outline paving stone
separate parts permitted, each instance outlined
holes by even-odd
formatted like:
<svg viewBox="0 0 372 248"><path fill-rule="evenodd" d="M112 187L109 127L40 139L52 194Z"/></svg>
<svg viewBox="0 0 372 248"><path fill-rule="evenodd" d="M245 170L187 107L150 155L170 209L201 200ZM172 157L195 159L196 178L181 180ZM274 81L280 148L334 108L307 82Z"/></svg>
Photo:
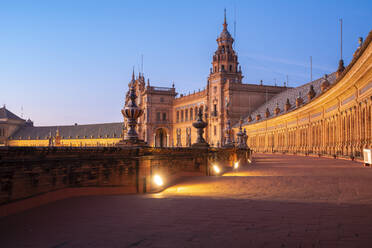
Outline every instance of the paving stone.
<svg viewBox="0 0 372 248"><path fill-rule="evenodd" d="M190 178L158 194L140 195L94 196L66 199L0 219L0 247L229 247L372 247L372 169L366 168L355 162L322 158L255 154L255 164L220 177L204 177Z"/></svg>

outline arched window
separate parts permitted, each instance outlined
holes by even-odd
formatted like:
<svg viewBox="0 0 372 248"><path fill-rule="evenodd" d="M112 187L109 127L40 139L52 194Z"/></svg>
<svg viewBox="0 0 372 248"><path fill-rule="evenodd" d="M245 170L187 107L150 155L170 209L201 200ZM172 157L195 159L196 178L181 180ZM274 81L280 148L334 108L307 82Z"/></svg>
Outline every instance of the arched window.
<svg viewBox="0 0 372 248"><path fill-rule="evenodd" d="M185 121L188 121L188 109L186 109L185 112Z"/></svg>
<svg viewBox="0 0 372 248"><path fill-rule="evenodd" d="M194 120L193 119L193 108L190 108L190 121Z"/></svg>
<svg viewBox="0 0 372 248"><path fill-rule="evenodd" d="M185 121L184 120L184 110L181 110L181 122Z"/></svg>
<svg viewBox="0 0 372 248"><path fill-rule="evenodd" d="M176 122L179 122L179 111L177 111L176 114Z"/></svg>
<svg viewBox="0 0 372 248"><path fill-rule="evenodd" d="M232 65L229 66L229 71L232 72Z"/></svg>

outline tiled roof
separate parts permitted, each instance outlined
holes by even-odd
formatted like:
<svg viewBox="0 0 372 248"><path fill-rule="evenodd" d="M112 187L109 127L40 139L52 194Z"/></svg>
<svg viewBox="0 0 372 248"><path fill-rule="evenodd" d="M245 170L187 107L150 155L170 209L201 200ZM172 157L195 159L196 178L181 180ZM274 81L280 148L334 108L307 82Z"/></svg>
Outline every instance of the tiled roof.
<svg viewBox="0 0 372 248"><path fill-rule="evenodd" d="M84 125L62 126L43 126L37 127L29 126L25 126L21 128L9 138L12 139L17 140L32 139L47 139L50 135L55 136L58 129L60 136L64 139L73 139L80 138L78 139L91 138L119 138L122 133L123 123L119 123L115 123L93 124Z"/></svg>
<svg viewBox="0 0 372 248"><path fill-rule="evenodd" d="M16 120L23 121L25 121L19 117L11 112L5 108L5 106L1 108L0 109L0 119Z"/></svg>
<svg viewBox="0 0 372 248"><path fill-rule="evenodd" d="M271 98L268 102L263 104L254 111L251 114L252 121L249 123L247 119L249 115L245 116L243 125L256 123L265 120L272 118L276 116L274 112L275 108L278 106L280 109L279 115L289 112L296 109L296 100L300 95L304 102L301 105L308 103L308 97L307 95L310 89L311 84L312 85L316 94L315 95L316 98L321 92L321 85L325 80L323 77L303 85L295 88L291 88L278 94ZM331 86L336 80L336 72L328 75L327 79ZM291 105L287 112L283 109L287 101L288 98ZM267 107L270 113L269 117L265 117ZM256 120L257 115L261 116L261 120ZM235 127L239 126L237 124Z"/></svg>
<svg viewBox="0 0 372 248"><path fill-rule="evenodd" d="M228 30L226 29L224 29L221 33L219 37L221 39L225 40L232 39L232 37Z"/></svg>

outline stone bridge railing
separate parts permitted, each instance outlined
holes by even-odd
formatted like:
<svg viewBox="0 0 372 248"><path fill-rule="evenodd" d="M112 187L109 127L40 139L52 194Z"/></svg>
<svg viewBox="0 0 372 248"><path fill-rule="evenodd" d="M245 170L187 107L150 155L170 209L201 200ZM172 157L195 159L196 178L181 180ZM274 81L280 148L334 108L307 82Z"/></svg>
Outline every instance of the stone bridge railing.
<svg viewBox="0 0 372 248"><path fill-rule="evenodd" d="M217 163L221 166L230 167L238 160L242 164L246 163L250 157L250 149L222 148L164 148L160 149L154 148L71 148L57 147L49 148L1 147L0 152L0 216L6 215L49 202L69 197L85 195L143 193L160 191L180 178L186 176L207 176L212 174L211 169L212 165ZM160 175L164 181L164 186L155 185L152 180L154 175Z"/></svg>

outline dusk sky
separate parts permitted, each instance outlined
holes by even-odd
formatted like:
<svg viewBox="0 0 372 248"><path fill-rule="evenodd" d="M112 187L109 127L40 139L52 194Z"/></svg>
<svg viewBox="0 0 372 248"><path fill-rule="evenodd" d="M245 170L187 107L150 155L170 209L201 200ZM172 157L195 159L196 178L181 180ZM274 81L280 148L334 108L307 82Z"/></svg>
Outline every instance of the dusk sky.
<svg viewBox="0 0 372 248"><path fill-rule="evenodd" d="M0 1L0 105L6 104L9 110L24 118L31 118L36 125L59 125L116 122L122 121L121 109L131 76L133 65L137 74L141 66L141 53L144 58L144 73L152 85L170 87L174 80L178 93L186 93L205 87L213 54L217 48L216 39L222 29L223 9L227 9L228 30L234 35L234 19L236 19L236 42L235 47L244 76L243 83L257 83L261 80L266 84L274 85L274 78L280 86L289 76L289 86L297 86L310 81L310 55L313 60L313 79L336 70L340 56L340 39L339 18L343 18L343 53L346 66L351 60L354 52L358 45L358 36L365 38L372 27L372 1L314 1L160 1L76 1Z"/></svg>

